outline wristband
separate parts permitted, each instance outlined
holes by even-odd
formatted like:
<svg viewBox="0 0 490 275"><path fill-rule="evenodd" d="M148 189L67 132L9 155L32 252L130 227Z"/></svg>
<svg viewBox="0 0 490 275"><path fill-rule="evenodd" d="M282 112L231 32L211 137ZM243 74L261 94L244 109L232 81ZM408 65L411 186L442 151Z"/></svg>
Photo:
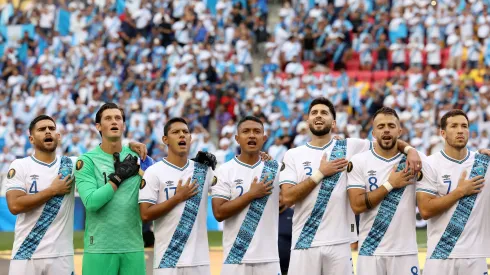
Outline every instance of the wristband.
<svg viewBox="0 0 490 275"><path fill-rule="evenodd" d="M316 170L310 177L317 185L324 177L323 173L322 173L318 170Z"/></svg>
<svg viewBox="0 0 490 275"><path fill-rule="evenodd" d="M411 149L415 149L414 148L410 146L406 146L404 149L404 151L405 155L409 153L407 152Z"/></svg>
<svg viewBox="0 0 490 275"><path fill-rule="evenodd" d="M391 192L393 190L393 186L387 181L381 186L383 186L388 190L386 191Z"/></svg>

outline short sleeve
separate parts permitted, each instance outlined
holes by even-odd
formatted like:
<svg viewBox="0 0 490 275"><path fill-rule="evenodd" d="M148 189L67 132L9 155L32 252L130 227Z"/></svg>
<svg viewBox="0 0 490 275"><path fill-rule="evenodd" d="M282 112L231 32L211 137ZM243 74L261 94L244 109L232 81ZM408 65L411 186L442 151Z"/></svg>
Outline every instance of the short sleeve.
<svg viewBox="0 0 490 275"><path fill-rule="evenodd" d="M225 167L221 166L216 172L213 179L211 197L214 198L220 198L228 200L231 200L232 196L231 191L231 186L226 176L225 175Z"/></svg>
<svg viewBox="0 0 490 275"><path fill-rule="evenodd" d="M348 148L349 152L348 152L351 156L370 150L372 147L372 142L369 140L365 139L351 138L347 138Z"/></svg>
<svg viewBox="0 0 490 275"><path fill-rule="evenodd" d="M431 195L437 196L438 194L437 183L437 174L434 169L433 166L430 161L422 160L422 169L417 176L416 188L416 192L422 192L427 193Z"/></svg>
<svg viewBox="0 0 490 275"><path fill-rule="evenodd" d="M353 157L349 162L347 168L347 189L355 189L353 188L361 189L365 190L366 188L365 181L364 183L363 177L363 173L361 165L361 160L357 157Z"/></svg>
<svg viewBox="0 0 490 275"><path fill-rule="evenodd" d="M9 169L7 175L6 188L6 192L13 190L19 190L24 192L27 193L27 186L25 182L24 181L24 171L22 166L20 162L20 160L14 160L9 167Z"/></svg>
<svg viewBox="0 0 490 275"><path fill-rule="evenodd" d="M157 204L159 192L159 180L156 174L154 169L149 168L144 174L143 178L141 180L140 186L138 203L146 203Z"/></svg>
<svg viewBox="0 0 490 275"><path fill-rule="evenodd" d="M281 165L279 176L279 185L286 184L290 184L295 185L297 184L299 180L297 171L296 171L293 158L291 154L291 151L287 151L284 156L283 161Z"/></svg>

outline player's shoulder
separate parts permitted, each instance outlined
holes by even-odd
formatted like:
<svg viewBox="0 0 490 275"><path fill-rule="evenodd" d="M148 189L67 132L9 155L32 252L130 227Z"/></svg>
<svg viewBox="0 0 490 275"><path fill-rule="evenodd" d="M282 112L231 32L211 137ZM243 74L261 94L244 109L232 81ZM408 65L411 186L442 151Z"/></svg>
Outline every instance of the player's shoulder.
<svg viewBox="0 0 490 275"><path fill-rule="evenodd" d="M166 170L167 166L168 165L165 165L163 161L157 161L152 165L148 167L145 171L145 176L148 172L148 174L154 174L161 173L161 172Z"/></svg>
<svg viewBox="0 0 490 275"><path fill-rule="evenodd" d="M292 148L286 151L285 156L288 156L293 157L297 155L300 155L305 153L305 151L309 151L311 149L306 145L302 145L294 148Z"/></svg>
<svg viewBox="0 0 490 275"><path fill-rule="evenodd" d="M29 165L35 164L34 163L34 162L30 156L28 157L27 157L16 159L10 164L9 169L7 176L9 179L16 175L17 174L22 173L26 170L28 170Z"/></svg>
<svg viewBox="0 0 490 275"><path fill-rule="evenodd" d="M373 151L369 150L354 155L350 158L350 162L355 162L359 163L364 162L368 159L375 159L375 157L372 152Z"/></svg>

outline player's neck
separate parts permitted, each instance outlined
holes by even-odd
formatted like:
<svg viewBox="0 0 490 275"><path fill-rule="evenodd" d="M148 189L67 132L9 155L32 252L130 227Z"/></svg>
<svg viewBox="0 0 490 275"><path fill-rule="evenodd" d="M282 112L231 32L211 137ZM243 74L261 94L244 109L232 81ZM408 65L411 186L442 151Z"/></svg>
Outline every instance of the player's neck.
<svg viewBox="0 0 490 275"><path fill-rule="evenodd" d="M467 147L461 148L462 149L455 148L451 146L446 143L444 149L444 153L451 158L452 158L456 160L463 160L467 155L468 151Z"/></svg>
<svg viewBox="0 0 490 275"><path fill-rule="evenodd" d="M49 164L53 162L56 158L56 151L50 152L35 151L34 154L34 158L41 162Z"/></svg>
<svg viewBox="0 0 490 275"><path fill-rule="evenodd" d="M399 150L398 150L397 146L395 146L391 149L387 150L383 149L377 144L379 146L374 146L373 150L377 153L376 154L386 159L390 159L394 157L399 154Z"/></svg>
<svg viewBox="0 0 490 275"><path fill-rule="evenodd" d="M102 144L101 142L100 148L106 153L111 155L117 152L118 153L120 153L122 150L122 144L121 140L116 141L112 141L106 140L103 139Z"/></svg>
<svg viewBox="0 0 490 275"><path fill-rule="evenodd" d="M258 152L250 153L242 152L237 158L239 161L252 166L257 163L260 159L260 155Z"/></svg>
<svg viewBox="0 0 490 275"><path fill-rule="evenodd" d="M169 152L168 156L166 157L166 161L178 167L184 167L187 163L188 159L187 155L181 156L177 154L173 154Z"/></svg>
<svg viewBox="0 0 490 275"><path fill-rule="evenodd" d="M323 136L318 136L312 135L312 138L309 144L316 147L322 147L329 143L331 141L332 137L332 136L330 133Z"/></svg>

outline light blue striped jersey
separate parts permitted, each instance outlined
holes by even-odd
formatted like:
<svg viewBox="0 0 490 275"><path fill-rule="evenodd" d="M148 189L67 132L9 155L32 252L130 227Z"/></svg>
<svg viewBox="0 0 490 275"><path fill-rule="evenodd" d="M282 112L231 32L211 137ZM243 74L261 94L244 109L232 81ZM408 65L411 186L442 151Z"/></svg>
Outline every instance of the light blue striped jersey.
<svg viewBox="0 0 490 275"><path fill-rule="evenodd" d="M439 259L448 258L467 258L490 257L490 188L486 187L476 196L464 197L443 213L428 220L428 230L427 257ZM461 160L451 158L443 150L428 157L428 165L422 164L423 180L417 183L417 192L424 192L439 197L445 196L456 189L462 172L467 171L467 179L472 172L483 172L487 161L488 157L476 153L468 150L467 155ZM486 179L484 183L488 185L490 180L488 169L483 173ZM475 159L479 159L476 164Z"/></svg>
<svg viewBox="0 0 490 275"><path fill-rule="evenodd" d="M28 212L24 213L18 214L15 226L15 237L12 252L12 258L23 259L31 259L48 258L73 255L73 245L74 187L72 192L52 201L39 206ZM6 188L7 192L14 190L25 192L28 196L33 195L50 187L53 181L58 175L62 157L58 155L52 163L45 163L37 159L33 156L23 158L13 161L9 168L6 184ZM72 167L75 167L76 158L70 158Z"/></svg>

